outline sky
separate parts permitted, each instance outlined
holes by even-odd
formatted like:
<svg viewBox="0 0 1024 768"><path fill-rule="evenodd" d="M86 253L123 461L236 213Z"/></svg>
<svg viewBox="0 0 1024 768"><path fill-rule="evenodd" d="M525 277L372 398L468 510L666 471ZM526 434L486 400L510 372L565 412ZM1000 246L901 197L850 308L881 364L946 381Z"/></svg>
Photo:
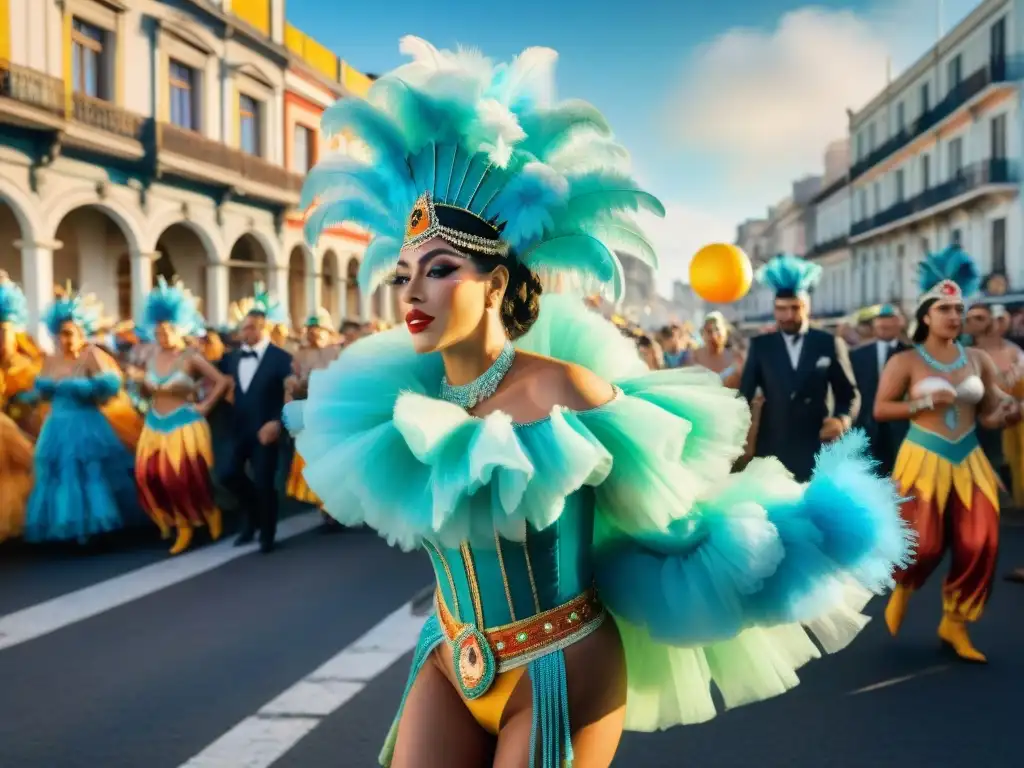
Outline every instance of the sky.
<svg viewBox="0 0 1024 768"><path fill-rule="evenodd" d="M942 29L949 30L981 2L977 0L825 0L809 4L785 0L718 0L711 2L656 0L518 0L501 4L470 0L396 1L324 4L321 0L287 0L287 18L361 71L382 74L405 61L398 48L400 37L411 33L440 47L473 46L495 60L509 60L527 46L542 45L558 50L558 96L588 100L607 116L619 141L630 150L637 179L664 202L668 216L643 222L660 255L659 289L668 296L673 280L686 279L689 258L705 243L734 241L736 226L745 219L759 217L790 192L792 180L822 172L824 146L847 135L847 109L859 109L884 87L889 72L895 77L935 44Z"/></svg>

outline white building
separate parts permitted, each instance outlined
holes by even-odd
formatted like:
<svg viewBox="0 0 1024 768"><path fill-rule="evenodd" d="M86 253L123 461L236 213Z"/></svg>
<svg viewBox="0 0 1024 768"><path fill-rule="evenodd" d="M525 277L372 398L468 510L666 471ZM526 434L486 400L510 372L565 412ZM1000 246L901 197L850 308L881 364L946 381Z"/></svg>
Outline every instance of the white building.
<svg viewBox="0 0 1024 768"><path fill-rule="evenodd" d="M850 236L853 264L849 277L853 295L848 297L851 308L890 301L912 311L916 292L916 266L924 254L958 241L984 272L1003 272L1014 287L1024 281L1024 268L1019 163L1022 152L1021 91L1017 81L1024 26L1022 5L1006 0L985 0L941 41L860 111L849 114L854 163L851 168L852 222Z"/></svg>
<svg viewBox="0 0 1024 768"><path fill-rule="evenodd" d="M365 234L342 226L323 239L314 252L303 243L298 205L302 176L319 154L318 115L332 100L365 92L366 78L284 21L284 0L197 0L126 2L115 0L5 0L0 3L0 266L24 287L35 317L51 301L54 285L68 282L98 296L113 317L137 316L156 275L179 276L203 301L209 322L226 322L229 303L251 293L253 279L262 278L283 303L291 303L295 322L311 308L324 304L339 317L367 318L389 315L390 301L360 297L351 280L366 242Z"/></svg>

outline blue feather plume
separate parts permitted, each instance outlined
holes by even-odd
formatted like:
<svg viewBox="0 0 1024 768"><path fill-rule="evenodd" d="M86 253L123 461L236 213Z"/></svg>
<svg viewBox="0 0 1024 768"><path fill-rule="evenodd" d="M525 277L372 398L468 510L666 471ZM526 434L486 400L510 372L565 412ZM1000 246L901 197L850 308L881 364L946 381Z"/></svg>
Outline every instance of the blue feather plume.
<svg viewBox="0 0 1024 768"><path fill-rule="evenodd" d="M768 287L776 293L789 292L796 294L809 293L817 284L821 278L823 270L821 266L790 254L778 254L758 270L756 278L760 283Z"/></svg>
<svg viewBox="0 0 1024 768"><path fill-rule="evenodd" d="M926 293L945 280L950 280L958 285L964 297L970 297L980 291L982 283L982 276L973 260L957 245L951 245L944 250L927 255L918 265L918 275L919 287L922 294Z"/></svg>
<svg viewBox="0 0 1024 768"><path fill-rule="evenodd" d="M160 276L156 287L147 295L142 326L146 329L146 333L151 336L157 325L167 322L174 326L179 332L188 335L193 335L205 325L194 296L187 292L181 283L169 284L165 278Z"/></svg>
<svg viewBox="0 0 1024 768"><path fill-rule="evenodd" d="M313 246L322 232L347 221L368 229L373 237L358 277L363 291L373 291L397 259L409 213L421 193L430 192L435 202L460 207L496 225L515 256L550 274L565 274L622 292L622 269L615 251L630 252L652 265L657 261L653 247L632 219L642 209L664 217L664 207L628 174L628 153L613 141L607 121L596 108L582 101L555 102L553 69L557 54L548 48L529 48L509 63L496 64L475 51L442 51L417 37L405 37L400 50L414 59L374 82L366 100L344 100L325 111L321 127L327 135L345 133L363 141L366 157L328 156L307 175L302 195L306 238Z"/></svg>
<svg viewBox="0 0 1024 768"><path fill-rule="evenodd" d="M28 322L28 306L26 297L20 287L5 274L0 276L0 323L9 324L19 330L23 330Z"/></svg>
<svg viewBox="0 0 1024 768"><path fill-rule="evenodd" d="M48 308L44 314L43 321L50 334L55 338L59 335L61 327L66 323L71 322L80 327L86 336L94 335L100 323L101 318L99 305L88 301L80 293L68 291L67 295L58 297Z"/></svg>

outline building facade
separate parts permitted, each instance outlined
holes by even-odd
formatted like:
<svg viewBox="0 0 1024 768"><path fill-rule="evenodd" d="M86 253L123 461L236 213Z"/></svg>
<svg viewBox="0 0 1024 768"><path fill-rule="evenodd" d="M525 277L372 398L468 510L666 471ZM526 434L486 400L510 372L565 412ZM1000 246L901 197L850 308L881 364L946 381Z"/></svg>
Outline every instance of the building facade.
<svg viewBox="0 0 1024 768"><path fill-rule="evenodd" d="M850 187L852 218L849 240L853 256L850 308L888 302L902 305L904 311L912 311L916 294L916 267L925 254L958 242L984 272L1004 273L1012 285L1020 285L1024 276L1019 160L1022 154L1021 90L1019 84L1024 16L1020 3L1009 0L985 0L944 38L865 107L849 117L853 150Z"/></svg>
<svg viewBox="0 0 1024 768"><path fill-rule="evenodd" d="M369 80L286 22L284 0L192 0L133 2L122 0L2 0L0 12L0 267L23 285L35 318L52 299L53 286L67 283L97 296L113 318L139 317L145 297L158 276L179 277L203 302L204 313L213 325L227 322L229 303L251 294L253 280L262 279L300 323L308 311L323 304L337 316L367 319L386 316L383 298L360 297L352 279L367 240L366 233L344 226L329 232L313 250L303 243L299 197L303 175L325 147L318 130L319 113L334 100L364 95Z"/></svg>

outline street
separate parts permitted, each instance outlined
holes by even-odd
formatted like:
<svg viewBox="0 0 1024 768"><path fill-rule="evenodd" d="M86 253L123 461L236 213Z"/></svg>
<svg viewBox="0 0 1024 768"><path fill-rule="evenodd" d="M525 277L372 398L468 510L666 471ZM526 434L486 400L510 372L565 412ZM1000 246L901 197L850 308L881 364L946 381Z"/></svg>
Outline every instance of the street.
<svg viewBox="0 0 1024 768"><path fill-rule="evenodd" d="M426 556L401 554L366 530L320 536L313 514L283 520L281 549L268 557L224 542L168 560L162 544L137 543L90 554L64 548L39 552L18 548L0 553L0 764L9 768L317 768L372 766L402 691L420 617L409 605L432 581ZM615 766L711 768L842 768L922 766L1008 768L1020 764L1021 692L1024 688L1024 587L999 582L987 613L973 634L979 648L990 656L987 668L961 665L940 649L934 635L939 617L938 579L914 600L902 637L893 642L879 618L844 652L805 667L800 687L782 698L726 713L710 723L657 734L627 734ZM1011 520L1004 525L1001 572L1024 562L1024 527ZM877 616L883 603L876 599L870 611Z"/></svg>

